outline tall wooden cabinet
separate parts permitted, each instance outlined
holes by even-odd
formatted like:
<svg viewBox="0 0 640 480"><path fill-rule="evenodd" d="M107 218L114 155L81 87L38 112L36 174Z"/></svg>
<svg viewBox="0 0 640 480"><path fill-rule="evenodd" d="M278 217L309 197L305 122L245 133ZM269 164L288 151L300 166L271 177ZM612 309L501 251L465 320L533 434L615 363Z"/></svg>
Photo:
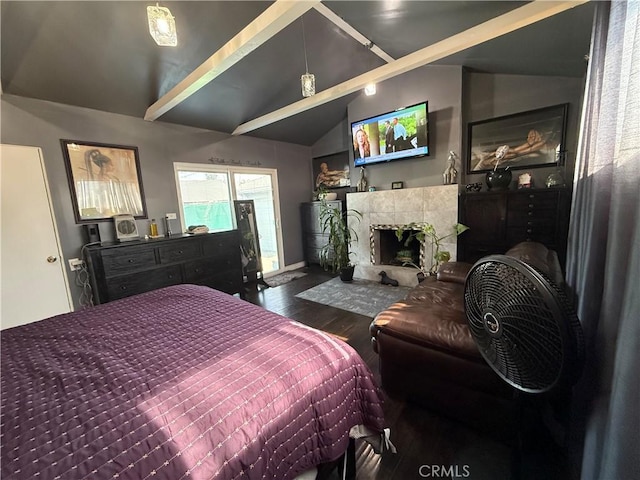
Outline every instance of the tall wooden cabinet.
<svg viewBox="0 0 640 480"><path fill-rule="evenodd" d="M556 251L564 269L566 258L566 248L571 198L571 190L566 188L553 188L549 189L526 189L495 192L466 192L460 195L460 222L471 228L458 238L458 259L472 263L489 254L503 253L513 246L522 241L528 240L540 242L549 248Z"/></svg>
<svg viewBox="0 0 640 480"><path fill-rule="evenodd" d="M322 202L319 201L315 202L301 203L301 219L303 235L303 244L305 259L308 264L320 264L320 251L328 242L328 235L323 232L322 226L320 220L320 214ZM345 205L343 201L339 200L325 202L331 208L337 208L345 213Z"/></svg>
<svg viewBox="0 0 640 480"><path fill-rule="evenodd" d="M239 234L237 230L223 232L194 235L184 235L168 238L119 242L110 242L87 247L87 260L95 304L99 304L160 288L178 284L187 283L208 286L231 294L244 292Z"/></svg>

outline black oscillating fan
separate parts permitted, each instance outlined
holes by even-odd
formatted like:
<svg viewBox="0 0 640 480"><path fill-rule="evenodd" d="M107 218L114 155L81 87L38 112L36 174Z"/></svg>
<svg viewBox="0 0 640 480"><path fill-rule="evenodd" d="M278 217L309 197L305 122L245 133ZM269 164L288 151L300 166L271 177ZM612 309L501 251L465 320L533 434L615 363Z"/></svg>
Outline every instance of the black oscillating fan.
<svg viewBox="0 0 640 480"><path fill-rule="evenodd" d="M493 370L505 381L516 389L515 401L517 417L514 422L517 434L512 463L512 478L518 479L522 476L523 449L525 425L523 392L533 394L531 399L545 400L547 405L555 403L565 408L570 404L571 387L580 376L584 359L584 340L580 323L564 292L537 269L515 258L502 255L491 255L480 260L472 267L466 279L464 296L466 317L473 338L481 354ZM528 425L552 424L542 416L538 420ZM526 435L527 440L531 440L532 435ZM539 405L532 410L541 410Z"/></svg>
<svg viewBox="0 0 640 480"><path fill-rule="evenodd" d="M471 333L484 359L502 379L520 391L534 394L548 392L557 388L570 386L579 378L584 358L584 339L578 318L563 292L541 272L528 264L509 256L491 255L480 260L471 268L466 280L464 297L466 314Z"/></svg>

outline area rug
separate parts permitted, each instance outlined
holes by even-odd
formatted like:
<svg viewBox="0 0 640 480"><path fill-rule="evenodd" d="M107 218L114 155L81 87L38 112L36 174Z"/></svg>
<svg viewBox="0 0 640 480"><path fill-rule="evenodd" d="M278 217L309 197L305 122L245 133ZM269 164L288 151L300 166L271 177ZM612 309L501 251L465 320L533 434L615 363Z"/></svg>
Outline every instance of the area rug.
<svg viewBox="0 0 640 480"><path fill-rule="evenodd" d="M299 278L304 276L308 274L304 272L287 272L265 279L265 282L271 287L276 287L287 283L298 278Z"/></svg>
<svg viewBox="0 0 640 480"><path fill-rule="evenodd" d="M394 287L367 280L356 279L348 283L342 281L337 277L297 294L296 297L331 306L373 318L380 312L393 303L405 297L411 288L402 286Z"/></svg>

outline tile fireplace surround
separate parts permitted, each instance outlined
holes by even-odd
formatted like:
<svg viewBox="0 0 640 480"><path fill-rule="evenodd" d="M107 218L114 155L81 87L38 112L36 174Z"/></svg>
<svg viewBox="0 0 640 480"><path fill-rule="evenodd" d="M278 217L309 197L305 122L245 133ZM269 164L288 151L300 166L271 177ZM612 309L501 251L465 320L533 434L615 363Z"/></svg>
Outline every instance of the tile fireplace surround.
<svg viewBox="0 0 640 480"><path fill-rule="evenodd" d="M352 242L352 252L351 259L356 265L354 277L369 280L380 281L379 272L383 270L391 277L399 281L400 285L409 286L417 285L416 269L412 267L403 267L388 265L376 265L371 262L370 229L371 225L382 225L397 226L415 222L420 223L425 222L433 224L438 234L443 235L449 233L458 220L458 184L451 185L347 194L347 208L357 210L363 214L360 222L349 217L349 223L358 234L358 240ZM453 261L456 257L457 238L453 235L442 244L442 249L450 252ZM430 247L426 248L426 269L430 268Z"/></svg>

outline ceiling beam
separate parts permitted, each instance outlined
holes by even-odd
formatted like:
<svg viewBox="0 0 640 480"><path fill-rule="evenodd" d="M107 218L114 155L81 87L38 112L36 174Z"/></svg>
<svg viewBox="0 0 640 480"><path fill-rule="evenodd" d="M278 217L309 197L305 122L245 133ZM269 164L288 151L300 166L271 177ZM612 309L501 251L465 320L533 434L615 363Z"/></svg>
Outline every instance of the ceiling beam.
<svg viewBox="0 0 640 480"><path fill-rule="evenodd" d="M363 35L326 6L319 2L314 8L320 13L364 46L370 49L370 50L388 63L394 61L395 59L389 55L376 45L369 39Z"/></svg>
<svg viewBox="0 0 640 480"><path fill-rule="evenodd" d="M151 121L155 120L190 96L237 63L250 53L317 4L321 0L277 0L252 22L168 92L147 109L144 119Z"/></svg>
<svg viewBox="0 0 640 480"><path fill-rule="evenodd" d="M536 0L518 8L468 29L396 60L311 96L240 125L233 131L232 135L241 135L303 112L362 89L366 84L380 82L428 64L545 19L585 3L589 0L570 0L554 2L546 0Z"/></svg>

